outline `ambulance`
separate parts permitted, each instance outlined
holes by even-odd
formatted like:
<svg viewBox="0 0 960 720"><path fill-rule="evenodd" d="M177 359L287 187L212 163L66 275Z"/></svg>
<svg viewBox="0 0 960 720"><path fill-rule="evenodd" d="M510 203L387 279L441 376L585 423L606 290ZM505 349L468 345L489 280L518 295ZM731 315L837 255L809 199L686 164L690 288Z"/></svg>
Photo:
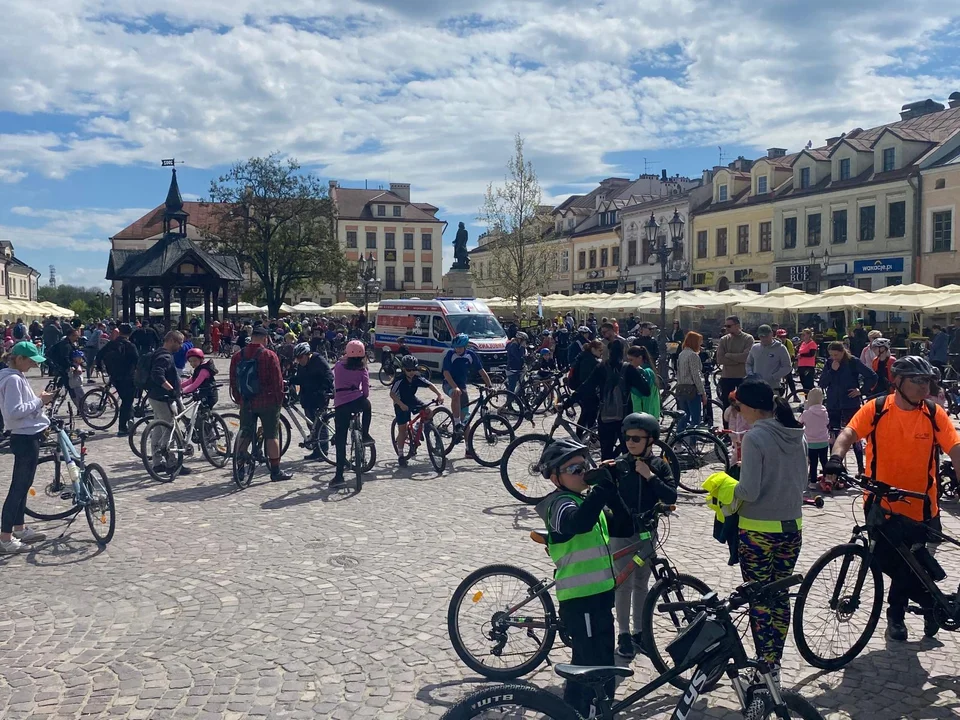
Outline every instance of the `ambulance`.
<svg viewBox="0 0 960 720"><path fill-rule="evenodd" d="M459 333L466 333L470 339L470 346L478 353L486 370L504 370L506 365L506 334L496 317L482 301L470 298L439 298L431 300L381 300L376 315L374 344L378 359L385 349L396 353L401 337L412 353L432 371L439 373L445 353L451 349L452 338Z"/></svg>

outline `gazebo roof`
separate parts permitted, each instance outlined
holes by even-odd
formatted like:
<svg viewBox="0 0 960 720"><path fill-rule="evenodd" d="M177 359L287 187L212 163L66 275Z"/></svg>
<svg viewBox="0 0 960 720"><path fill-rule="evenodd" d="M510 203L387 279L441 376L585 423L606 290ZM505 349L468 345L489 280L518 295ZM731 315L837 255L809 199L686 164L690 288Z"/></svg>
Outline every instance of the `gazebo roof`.
<svg viewBox="0 0 960 720"><path fill-rule="evenodd" d="M227 255L210 253L188 238L177 234L167 234L147 250L111 250L106 275L107 280L144 279L158 279L169 274L175 274L178 267L185 262L193 262L204 267L208 273L222 281L230 281L241 282L244 278L237 258Z"/></svg>

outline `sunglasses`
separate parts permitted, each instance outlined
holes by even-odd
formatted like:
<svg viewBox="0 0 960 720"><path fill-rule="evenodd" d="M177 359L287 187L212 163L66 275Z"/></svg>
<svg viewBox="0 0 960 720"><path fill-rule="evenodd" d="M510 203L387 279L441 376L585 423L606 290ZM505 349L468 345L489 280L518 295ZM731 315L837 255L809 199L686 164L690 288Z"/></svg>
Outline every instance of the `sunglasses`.
<svg viewBox="0 0 960 720"><path fill-rule="evenodd" d="M582 475L589 469L589 465L586 463L575 463L560 469L560 472L564 474L568 474L577 476Z"/></svg>
<svg viewBox="0 0 960 720"><path fill-rule="evenodd" d="M650 439L650 436L646 435L626 434L625 436L626 442L632 442L639 443Z"/></svg>
<svg viewBox="0 0 960 720"><path fill-rule="evenodd" d="M932 382L933 378L925 376L913 376L904 378L909 382L918 386L922 386L927 385Z"/></svg>
<svg viewBox="0 0 960 720"><path fill-rule="evenodd" d="M404 371L406 373L414 373L418 372L418 368L405 368Z"/></svg>

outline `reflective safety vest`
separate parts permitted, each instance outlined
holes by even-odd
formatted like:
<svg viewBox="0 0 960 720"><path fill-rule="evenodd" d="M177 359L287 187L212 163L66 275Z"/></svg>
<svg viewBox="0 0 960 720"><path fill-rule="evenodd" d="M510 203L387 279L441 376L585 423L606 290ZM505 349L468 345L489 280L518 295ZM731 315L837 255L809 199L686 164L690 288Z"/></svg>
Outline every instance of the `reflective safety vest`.
<svg viewBox="0 0 960 720"><path fill-rule="evenodd" d="M585 498L574 493L558 493L544 504L542 516L547 524L548 534L548 551L557 568L555 575L557 597L560 602L599 594L616 588L613 562L609 548L609 534L605 514L601 512L598 521L590 531L576 535L564 542L556 542L549 526L551 507L560 497L570 497L579 507Z"/></svg>

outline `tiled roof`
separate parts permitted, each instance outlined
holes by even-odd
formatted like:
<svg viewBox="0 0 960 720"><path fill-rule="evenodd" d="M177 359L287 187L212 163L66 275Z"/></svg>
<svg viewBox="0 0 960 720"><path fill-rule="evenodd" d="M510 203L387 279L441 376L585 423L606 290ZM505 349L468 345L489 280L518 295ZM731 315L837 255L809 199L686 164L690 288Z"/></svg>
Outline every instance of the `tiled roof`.
<svg viewBox="0 0 960 720"><path fill-rule="evenodd" d="M890 127L885 129L885 132L888 132L905 141L936 142L928 132L906 127L896 128L898 127ZM872 144L875 145L877 141L885 133L880 133Z"/></svg>
<svg viewBox="0 0 960 720"><path fill-rule="evenodd" d="M373 190L337 187L335 191L336 202L338 215L341 220L377 220L381 221L390 220L414 222L428 222L437 223L441 222L430 212L414 203L410 203L388 190L377 189ZM402 218L394 218L390 216L376 216L369 206L376 203L384 204L403 205L406 209Z"/></svg>
<svg viewBox="0 0 960 720"><path fill-rule="evenodd" d="M188 238L176 235L167 235L145 250L112 250L109 259L106 280L133 278L156 278L168 274L188 257L195 258L222 280L242 281L243 277L239 263L235 257L208 252Z"/></svg>
<svg viewBox="0 0 960 720"><path fill-rule="evenodd" d="M869 141L865 141L858 137L850 137L848 136L843 138L832 146L829 152L830 157L841 147L845 144L848 145L858 152L872 152L872 143Z"/></svg>
<svg viewBox="0 0 960 720"><path fill-rule="evenodd" d="M165 205L160 205L116 234L110 239L127 240L140 240L152 237L162 233L163 216L166 209ZM200 202L183 202L183 210L189 214L188 223L203 231L215 232L218 222L219 215L225 209L223 204Z"/></svg>
<svg viewBox="0 0 960 720"><path fill-rule="evenodd" d="M571 195L560 204L554 208L552 212L557 213L562 212L568 209L575 201L579 199L584 196L576 195Z"/></svg>
<svg viewBox="0 0 960 720"><path fill-rule="evenodd" d="M796 154L793 158L791 165L795 165L798 160L803 156L806 155L819 162L829 161L830 155L828 150L822 148L820 149L805 149Z"/></svg>

